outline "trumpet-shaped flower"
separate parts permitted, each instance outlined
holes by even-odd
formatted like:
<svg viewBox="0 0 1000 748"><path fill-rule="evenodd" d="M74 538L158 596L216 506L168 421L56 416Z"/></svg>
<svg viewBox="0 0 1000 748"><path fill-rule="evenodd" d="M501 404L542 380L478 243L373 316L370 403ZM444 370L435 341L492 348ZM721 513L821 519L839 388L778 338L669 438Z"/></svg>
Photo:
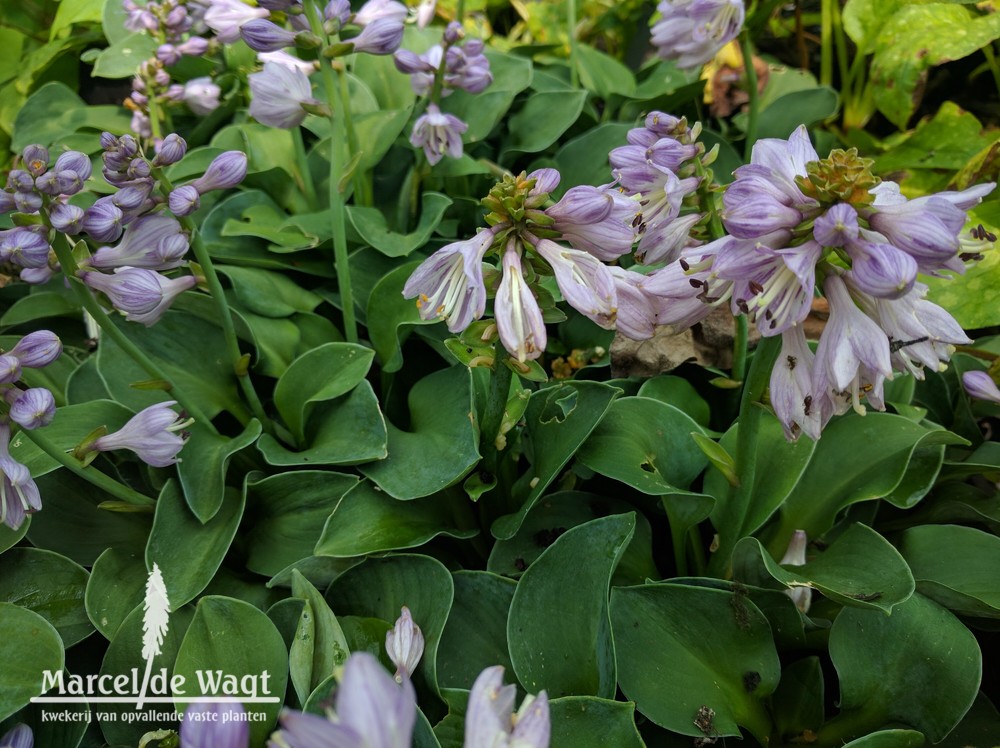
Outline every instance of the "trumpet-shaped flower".
<svg viewBox="0 0 1000 748"><path fill-rule="evenodd" d="M184 255L188 248L188 240L177 220L169 216L158 214L150 214L139 218L127 227L120 243L113 247L100 247L87 262L93 268L110 269L126 266L162 271L178 267L182 264Z"/></svg>
<svg viewBox="0 0 1000 748"><path fill-rule="evenodd" d="M9 445L11 434L9 423L0 421L0 524L5 524L16 531L23 522L26 515L41 509L41 500L37 486L31 477L29 469L9 456Z"/></svg>
<svg viewBox="0 0 1000 748"><path fill-rule="evenodd" d="M744 0L661 0L657 7L662 18L652 26L651 40L662 58L674 60L680 68L698 68L713 58L719 50L736 37L742 27L745 15Z"/></svg>
<svg viewBox="0 0 1000 748"><path fill-rule="evenodd" d="M266 62L263 71L249 75L248 80L253 97L249 109L250 116L265 125L287 129L297 126L304 120L307 113L302 104L319 104L318 100L313 97L308 77L304 72L273 62Z"/></svg>
<svg viewBox="0 0 1000 748"><path fill-rule="evenodd" d="M194 276L188 275L170 279L146 268L124 267L117 268L113 276L91 271L82 273L82 280L90 287L103 292L109 298L116 309L124 314L129 321L139 322L148 327L156 323L179 294L194 287L198 281Z"/></svg>
<svg viewBox="0 0 1000 748"><path fill-rule="evenodd" d="M963 386L970 397L989 402L1000 404L1000 389L987 371L975 370L964 372L962 379Z"/></svg>
<svg viewBox="0 0 1000 748"><path fill-rule="evenodd" d="M33 734L31 728L24 724L18 724L4 735L0 740L0 748L33 748L34 744Z"/></svg>
<svg viewBox="0 0 1000 748"><path fill-rule="evenodd" d="M505 348L521 362L540 357L547 343L547 335L541 311L524 277L520 253L512 241L505 250L502 260L502 278L495 299L494 310L499 337Z"/></svg>
<svg viewBox="0 0 1000 748"><path fill-rule="evenodd" d="M563 247L548 239L540 239L533 247L553 270L560 290L569 304L601 326L610 329L614 327L617 304L614 279L609 269L596 258L587 252Z"/></svg>
<svg viewBox="0 0 1000 748"><path fill-rule="evenodd" d="M494 238L493 232L487 230L480 232L471 239L446 245L422 263L409 278L403 289L403 298L416 298L420 316L426 320L438 318L447 321L449 331L460 332L484 313L486 301L486 290L483 278L482 261Z"/></svg>
<svg viewBox="0 0 1000 748"><path fill-rule="evenodd" d="M191 422L182 420L171 408L177 401L165 401L146 408L133 417L118 431L99 437L88 446L91 451L109 451L125 449L135 452L143 462L155 467L164 467L174 464L178 461L177 455L184 445L187 437L182 431Z"/></svg>
<svg viewBox="0 0 1000 748"><path fill-rule="evenodd" d="M403 606L399 617L391 630L386 633L386 650L390 659L397 668L396 677L399 681L403 676L411 677L422 656L424 649L424 638L420 628L416 625L408 608Z"/></svg>
<svg viewBox="0 0 1000 748"><path fill-rule="evenodd" d="M418 118L414 125L410 140L411 144L423 150L428 162L432 165L437 164L446 154L452 158L460 158L463 151L462 134L468 129L468 125L453 115L441 112L435 104L429 104L425 113Z"/></svg>
<svg viewBox="0 0 1000 748"><path fill-rule="evenodd" d="M503 666L495 666L484 669L477 678L470 691L466 716L463 748L548 748L551 728L548 702L546 692L542 691L536 696L527 696L515 714L513 710L517 689L512 685L503 686Z"/></svg>

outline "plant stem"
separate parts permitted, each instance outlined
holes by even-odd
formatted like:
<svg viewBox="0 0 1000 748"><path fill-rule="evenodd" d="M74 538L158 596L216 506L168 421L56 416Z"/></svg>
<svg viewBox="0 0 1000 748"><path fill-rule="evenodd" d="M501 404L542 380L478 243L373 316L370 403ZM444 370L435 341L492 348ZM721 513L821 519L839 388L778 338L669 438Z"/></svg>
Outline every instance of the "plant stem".
<svg viewBox="0 0 1000 748"><path fill-rule="evenodd" d="M360 154L358 138L354 127L350 99L348 80L346 75L338 72L338 92L341 106L340 110L344 120L347 136L349 160ZM372 191L368 172L359 167L354 170L353 176L355 200L356 204L371 206L373 202Z"/></svg>
<svg viewBox="0 0 1000 748"><path fill-rule="evenodd" d="M748 343L748 322L746 314L738 314L735 319L734 348L730 378L736 381L743 381L745 374Z"/></svg>
<svg viewBox="0 0 1000 748"><path fill-rule="evenodd" d="M487 467L495 476L498 470L499 454L496 444L496 439L502 425L508 399L512 377L512 371L503 360L507 357L505 353L499 353L495 358L491 373L489 391L481 425L480 442L480 451Z"/></svg>
<svg viewBox="0 0 1000 748"><path fill-rule="evenodd" d="M577 47L576 31L577 23L576 0L566 0L567 4L567 21L570 51L570 62L571 84L575 89L579 86L578 54Z"/></svg>
<svg viewBox="0 0 1000 748"><path fill-rule="evenodd" d="M309 165L301 128L296 127L291 130L298 170L300 173L302 189L307 199L310 210L315 211L319 209L319 205L314 183Z"/></svg>
<svg viewBox="0 0 1000 748"><path fill-rule="evenodd" d="M661 503L667 515L669 527L671 535L672 547L676 570L676 576L683 577L689 574L685 541L685 533L681 527L680 519L673 509L673 496L661 496Z"/></svg>
<svg viewBox="0 0 1000 748"><path fill-rule="evenodd" d="M264 430L273 434L273 426L266 414L249 374L249 355L241 352L238 338L224 290L210 255L201 238L200 232L190 217L185 216L178 219L189 236L190 245L199 264L217 309L231 366L253 414L261 423ZM174 188L162 169L154 169L154 175L166 194Z"/></svg>
<svg viewBox="0 0 1000 748"><path fill-rule="evenodd" d="M740 34L740 44L746 78L747 91L749 99L746 138L744 152L744 161L749 162L752 152L753 145L756 141L757 128L759 112L759 102L758 81L753 62L753 51L748 32L745 28Z"/></svg>
<svg viewBox="0 0 1000 748"><path fill-rule="evenodd" d="M842 18L839 0L831 4L832 23L834 29L839 71L841 79L840 85L842 90L846 90L846 83L849 73L848 55L847 44L842 22Z"/></svg>
<svg viewBox="0 0 1000 748"><path fill-rule="evenodd" d="M840 0L822 0L821 7L821 47L820 80L821 85L831 86L833 66L832 62L833 48L833 14L832 3Z"/></svg>
<svg viewBox="0 0 1000 748"><path fill-rule="evenodd" d="M982 46L982 51L987 61L990 70L992 74L998 91L1000 91L1000 68L998 65L995 53L994 54L992 43Z"/></svg>
<svg viewBox="0 0 1000 748"><path fill-rule="evenodd" d="M124 334L98 302L90 290L76 275L77 265L64 235L59 234L53 243L53 247L66 278L81 305L91 316L106 335L110 338L150 376L166 383L166 391L177 400L188 414L217 433L210 419L179 389L153 360Z"/></svg>
<svg viewBox="0 0 1000 748"><path fill-rule="evenodd" d="M155 506L155 500L132 489L92 467L85 468L74 458L61 450L45 436L36 430L21 429L18 433L23 435L54 460L88 482L118 499L131 505L144 506Z"/></svg>

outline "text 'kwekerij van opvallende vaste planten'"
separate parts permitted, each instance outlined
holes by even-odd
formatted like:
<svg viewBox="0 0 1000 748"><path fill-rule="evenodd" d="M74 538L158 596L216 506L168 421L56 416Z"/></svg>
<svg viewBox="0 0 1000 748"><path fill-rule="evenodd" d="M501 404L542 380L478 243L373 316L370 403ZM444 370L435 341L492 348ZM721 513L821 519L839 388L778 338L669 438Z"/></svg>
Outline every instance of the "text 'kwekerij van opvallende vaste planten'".
<svg viewBox="0 0 1000 748"><path fill-rule="evenodd" d="M1000 11L994 3L854 0L408 0L0 0L0 748L630 748L722 744L872 748L1000 744L1000 673L989 657L1000 616L1000 194Z"/></svg>

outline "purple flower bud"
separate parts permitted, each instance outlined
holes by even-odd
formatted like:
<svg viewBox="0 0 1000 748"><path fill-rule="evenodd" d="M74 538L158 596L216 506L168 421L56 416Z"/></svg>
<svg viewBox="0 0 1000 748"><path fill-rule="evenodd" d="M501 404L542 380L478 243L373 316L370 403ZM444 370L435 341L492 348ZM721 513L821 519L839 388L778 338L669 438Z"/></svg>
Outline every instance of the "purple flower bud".
<svg viewBox="0 0 1000 748"><path fill-rule="evenodd" d="M348 41L353 45L355 52L364 52L377 55L391 54L399 47L402 41L404 29L403 22L394 20L388 17L382 17L366 25L358 35Z"/></svg>
<svg viewBox="0 0 1000 748"><path fill-rule="evenodd" d="M58 336L47 330L38 330L23 336L21 339L7 355L17 358L21 366L27 368L42 368L52 363L62 354L62 344Z"/></svg>
<svg viewBox="0 0 1000 748"><path fill-rule="evenodd" d="M81 181L84 181L90 177L92 173L92 164L90 159L86 154L75 151L68 151L63 153L57 158L53 168L56 171L71 171L76 173Z"/></svg>
<svg viewBox="0 0 1000 748"><path fill-rule="evenodd" d="M19 380L22 374L22 368L20 360L17 356L10 354L0 354L0 384L11 384Z"/></svg>
<svg viewBox="0 0 1000 748"><path fill-rule="evenodd" d="M849 203L837 203L816 219L814 227L814 237L825 247L842 247L846 246L858 238L859 232L857 211Z"/></svg>
<svg viewBox="0 0 1000 748"><path fill-rule="evenodd" d="M170 84L171 79L169 73L161 68L156 70L153 76L153 79L157 86L161 87L165 87Z"/></svg>
<svg viewBox="0 0 1000 748"><path fill-rule="evenodd" d="M40 145L29 145L22 151L22 161L26 170L33 176L37 177L45 173L50 159L49 153L47 149Z"/></svg>
<svg viewBox="0 0 1000 748"><path fill-rule="evenodd" d="M172 103L183 103L185 89L184 85L178 84L171 84L164 93L163 96Z"/></svg>
<svg viewBox="0 0 1000 748"><path fill-rule="evenodd" d="M26 724L18 724L0 739L0 744L6 748L33 748L34 742L32 730Z"/></svg>
<svg viewBox="0 0 1000 748"><path fill-rule="evenodd" d="M104 131L100 137L100 144L103 150L110 152L111 151L117 151L119 144L119 139L111 133Z"/></svg>
<svg viewBox="0 0 1000 748"><path fill-rule="evenodd" d="M107 451L127 449L136 453L141 460L154 467L165 467L177 463L177 454L183 448L186 438L178 434L186 425L171 408L177 402L167 401L149 407L141 411L132 418L119 430L96 439L89 448L96 451Z"/></svg>
<svg viewBox="0 0 1000 748"><path fill-rule="evenodd" d="M164 63L166 65L174 65L181 59L182 53L172 44L162 44L157 49L155 54L157 59Z"/></svg>
<svg viewBox="0 0 1000 748"><path fill-rule="evenodd" d="M168 201L169 208L173 214L179 217L187 216L199 209L200 205L200 194L195 186L190 184L176 188L169 194Z"/></svg>
<svg viewBox="0 0 1000 748"><path fill-rule="evenodd" d="M806 553L808 545L808 540L806 532L802 530L796 530L780 563L789 566L800 566L805 565L807 560ZM812 589L807 586L789 588L786 592L793 601L801 613L807 613L811 605Z"/></svg>
<svg viewBox="0 0 1000 748"><path fill-rule="evenodd" d="M319 103L312 95L312 90L307 75L299 70L294 70L273 62L266 62L262 72L249 75L248 80L252 96L249 112L250 116L265 125L287 129L299 125L305 118L306 112L302 105Z"/></svg>
<svg viewBox="0 0 1000 748"><path fill-rule="evenodd" d="M201 194L214 190L228 189L236 186L242 182L247 173L247 155L240 151L227 151L215 158L210 164L203 176L195 180L190 184Z"/></svg>
<svg viewBox="0 0 1000 748"><path fill-rule="evenodd" d="M135 138L131 135L125 134L118 140L118 152L122 155L130 159L138 154L139 150L139 145Z"/></svg>
<svg viewBox="0 0 1000 748"><path fill-rule="evenodd" d="M202 77L189 80L184 87L183 100L194 113L199 116L206 116L218 108L221 88L208 77Z"/></svg>
<svg viewBox="0 0 1000 748"><path fill-rule="evenodd" d="M204 16L204 22L215 32L219 41L224 44L232 44L240 38L240 26L256 18L266 18L269 14L268 10L261 8L253 8L239 0L213 0Z"/></svg>
<svg viewBox="0 0 1000 748"><path fill-rule="evenodd" d="M149 198L153 187L152 182L146 181L124 187L111 196L111 202L124 212L128 212L135 211L144 205Z"/></svg>
<svg viewBox="0 0 1000 748"><path fill-rule="evenodd" d="M970 397L995 403L1000 405L1000 390L997 385L986 371L974 370L965 372L962 377L963 385Z"/></svg>
<svg viewBox="0 0 1000 748"><path fill-rule="evenodd" d="M25 268L20 271L19 277L22 282L32 285L42 285L48 282L51 278L53 274L52 268L48 265L37 268Z"/></svg>
<svg viewBox="0 0 1000 748"><path fill-rule="evenodd" d="M447 25L443 35L444 42L449 45L452 45L461 40L464 34L462 24L456 21L452 21Z"/></svg>
<svg viewBox="0 0 1000 748"><path fill-rule="evenodd" d="M152 128L150 119L148 115L141 111L134 111L130 123L130 129L141 137L146 138L152 137Z"/></svg>
<svg viewBox="0 0 1000 748"><path fill-rule="evenodd" d="M395 52L393 56L394 63L397 69L402 73L411 75L417 73L428 73L433 72L434 68L419 55L409 50L401 49Z"/></svg>
<svg viewBox="0 0 1000 748"><path fill-rule="evenodd" d="M858 240L852 243L848 249L852 262L852 268L847 275L854 286L867 293L880 298L896 299L908 293L915 283L918 270L917 261L907 253L889 244Z"/></svg>
<svg viewBox="0 0 1000 748"><path fill-rule="evenodd" d="M151 172L150 163L143 158L135 158L130 161L126 173L129 178L135 180L144 180L150 176Z"/></svg>
<svg viewBox="0 0 1000 748"><path fill-rule="evenodd" d="M39 268L48 264L49 253L51 248L45 238L34 232L26 229L16 229L4 235L0 242L0 257L22 268Z"/></svg>
<svg viewBox="0 0 1000 748"><path fill-rule="evenodd" d="M77 206L63 203L55 203L49 207L49 218L52 225L56 230L64 234L72 236L78 234L82 229L82 223L85 211Z"/></svg>
<svg viewBox="0 0 1000 748"><path fill-rule="evenodd" d="M556 220L552 227L563 234L563 238L576 248L589 252L604 261L611 261L630 251L635 240L635 230L632 225L641 208L637 202L614 190L603 190L592 186L582 185L569 189L560 201L547 209L545 214Z"/></svg>
<svg viewBox="0 0 1000 748"><path fill-rule="evenodd" d="M14 169L9 172L7 180L7 187L18 192L28 193L34 191L34 178L26 171L19 169Z"/></svg>
<svg viewBox="0 0 1000 748"><path fill-rule="evenodd" d="M249 730L249 723L245 718L245 712L241 703L195 703L190 705L186 711L180 727L181 748L247 748L250 739Z"/></svg>
<svg viewBox="0 0 1000 748"><path fill-rule="evenodd" d="M324 8L324 16L327 21L336 22L341 26L347 23L351 13L351 9L349 0L330 0Z"/></svg>
<svg viewBox="0 0 1000 748"><path fill-rule="evenodd" d="M114 275L106 275L96 272L86 272L82 274L83 281L89 286L106 294L116 309L124 314L127 320L139 322L148 327L156 323L180 293L194 287L197 282L196 277L189 275L169 279L149 269L125 267L117 269Z"/></svg>
<svg viewBox="0 0 1000 748"><path fill-rule="evenodd" d="M203 37L197 36L192 36L176 47L178 51L187 56L201 56L205 54L209 47L209 41Z"/></svg>
<svg viewBox="0 0 1000 748"><path fill-rule="evenodd" d="M187 236L182 234L175 234L163 238L157 244L151 255L151 259L155 260L156 265L150 264L151 269L163 270L175 268L183 264L183 259L189 247Z"/></svg>
<svg viewBox="0 0 1000 748"><path fill-rule="evenodd" d="M153 161L153 165L158 166L164 166L171 165L178 162L185 156L187 148L186 142L182 137L175 133L171 133L166 136L160 144L156 155Z"/></svg>
<svg viewBox="0 0 1000 748"><path fill-rule="evenodd" d="M250 48L258 52L271 52L295 45L296 34L280 27L271 21L264 19L254 19L243 25L240 29L240 33L243 39Z"/></svg>
<svg viewBox="0 0 1000 748"><path fill-rule="evenodd" d="M187 8L183 6L176 6L167 15L164 22L167 27L174 28L183 26L187 18Z"/></svg>
<svg viewBox="0 0 1000 748"><path fill-rule="evenodd" d="M527 695L515 716L513 709L516 698L516 688L512 685L503 686L503 666L495 666L484 669L477 678L470 691L465 719L465 746L514 745L525 748L547 748L550 741L550 717L546 692L542 691L535 697Z"/></svg>
<svg viewBox="0 0 1000 748"><path fill-rule="evenodd" d="M13 201L18 211L22 213L29 214L37 213L42 206L43 201L40 195L33 193L17 192L13 194Z"/></svg>
<svg viewBox="0 0 1000 748"><path fill-rule="evenodd" d="M111 197L104 197L99 199L89 208L85 211L82 225L84 230L97 242L108 243L115 241L121 236L123 229L123 221L124 215L121 209L112 202Z"/></svg>
<svg viewBox="0 0 1000 748"><path fill-rule="evenodd" d="M9 192L0 189L0 214L5 214L14 210L16 206L13 195Z"/></svg>
<svg viewBox="0 0 1000 748"><path fill-rule="evenodd" d="M436 105L429 104L425 113L415 122L409 142L416 147L422 147L427 160L432 166L438 163L446 153L453 158L461 158L463 147L461 135L468 129L468 125L453 115L442 113Z"/></svg>
<svg viewBox="0 0 1000 748"><path fill-rule="evenodd" d="M9 413L10 419L26 429L31 430L48 425L53 419L55 412L55 403L53 395L47 388L31 388L22 392L11 405Z"/></svg>
<svg viewBox="0 0 1000 748"><path fill-rule="evenodd" d="M127 266L146 268L160 271L174 268L182 264L182 259L188 248L188 240L177 220L169 216L158 214L148 214L137 219L126 228L122 241L115 247L100 247L89 260L89 265L94 268L109 269Z"/></svg>
<svg viewBox="0 0 1000 748"><path fill-rule="evenodd" d="M425 28L434 20L436 8L437 0L421 0L416 10L416 26L421 29Z"/></svg>
<svg viewBox="0 0 1000 748"><path fill-rule="evenodd" d="M386 650L390 659L397 668L396 675L398 679L402 676L411 677L422 656L424 649L424 639L420 627L415 624L408 608L403 605L400 615L392 629L386 633Z"/></svg>
<svg viewBox="0 0 1000 748"><path fill-rule="evenodd" d="M365 26L382 19L389 19L401 24L406 20L409 12L406 6L394 0L368 0L354 16L354 23Z"/></svg>
<svg viewBox="0 0 1000 748"><path fill-rule="evenodd" d="M57 171L53 170L47 172L36 179L36 187L40 192L52 196L77 194L83 187L83 183L78 174L70 170Z"/></svg>

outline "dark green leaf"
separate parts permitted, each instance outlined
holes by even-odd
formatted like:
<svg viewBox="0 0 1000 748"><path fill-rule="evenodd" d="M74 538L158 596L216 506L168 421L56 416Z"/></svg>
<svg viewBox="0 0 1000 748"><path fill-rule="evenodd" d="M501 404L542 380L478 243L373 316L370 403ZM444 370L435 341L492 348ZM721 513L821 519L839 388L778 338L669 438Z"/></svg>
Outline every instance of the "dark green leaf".
<svg viewBox="0 0 1000 748"><path fill-rule="evenodd" d="M0 670L0 720L5 719L28 703L29 699L42 693L43 671L57 672L62 670L64 662L63 644L57 631L45 618L31 610L6 602L0 602L0 656L5 664Z"/></svg>
<svg viewBox="0 0 1000 748"><path fill-rule="evenodd" d="M15 548L0 556L0 600L31 610L45 618L59 633L64 647L68 648L84 639L93 632L94 628L87 616L84 604L84 597L89 575L82 567L65 557L53 552L31 548Z"/></svg>

